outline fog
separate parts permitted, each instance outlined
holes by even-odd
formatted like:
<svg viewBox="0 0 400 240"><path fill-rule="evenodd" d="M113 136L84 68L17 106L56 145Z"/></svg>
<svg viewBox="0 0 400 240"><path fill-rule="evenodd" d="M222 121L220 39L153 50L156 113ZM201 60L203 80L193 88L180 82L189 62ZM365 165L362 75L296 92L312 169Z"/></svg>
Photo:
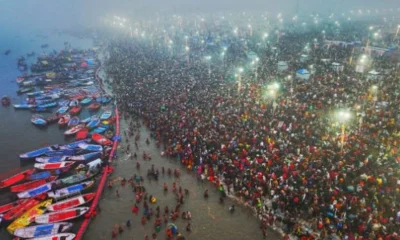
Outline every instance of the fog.
<svg viewBox="0 0 400 240"><path fill-rule="evenodd" d="M79 26L92 26L98 24L103 16L108 15L117 15L132 18L151 17L155 12L166 14L182 14L205 13L205 14L230 11L235 12L241 11L252 12L263 12L276 13L280 12L285 15L294 15L296 11L297 0L285 0L281 1L271 0L249 0L245 1L237 0L119 0L115 1L103 0L71 0L67 1L41 0L0 0L0 25L1 29L10 28L18 29L21 33L28 30L52 28L67 28ZM350 0L346 1L342 0L299 0L299 13L308 13L312 12L321 13L335 12L336 13L347 12L353 9L398 8L400 4L398 0Z"/></svg>

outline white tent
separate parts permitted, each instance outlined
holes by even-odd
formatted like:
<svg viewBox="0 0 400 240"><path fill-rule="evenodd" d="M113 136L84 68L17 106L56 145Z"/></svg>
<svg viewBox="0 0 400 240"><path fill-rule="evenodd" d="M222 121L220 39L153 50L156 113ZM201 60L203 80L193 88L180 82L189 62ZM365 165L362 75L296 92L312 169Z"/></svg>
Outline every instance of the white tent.
<svg viewBox="0 0 400 240"><path fill-rule="evenodd" d="M310 77L310 72L308 70L304 69L301 69L296 72L296 77L301 79L308 80Z"/></svg>
<svg viewBox="0 0 400 240"><path fill-rule="evenodd" d="M365 65L363 64L357 64L356 67L355 71L358 73L364 73L365 69Z"/></svg>
<svg viewBox="0 0 400 240"><path fill-rule="evenodd" d="M279 61L277 65L278 65L278 71L280 72L284 71L288 69L288 65L287 62L283 61Z"/></svg>
<svg viewBox="0 0 400 240"><path fill-rule="evenodd" d="M309 60L309 56L304 54L300 56L300 62L305 62Z"/></svg>
<svg viewBox="0 0 400 240"><path fill-rule="evenodd" d="M380 73L374 70L373 70L369 72L368 71L367 79L372 80L377 80L381 79L381 77Z"/></svg>
<svg viewBox="0 0 400 240"><path fill-rule="evenodd" d="M333 62L331 66L333 71L339 72L343 71L344 67L342 64L335 62Z"/></svg>

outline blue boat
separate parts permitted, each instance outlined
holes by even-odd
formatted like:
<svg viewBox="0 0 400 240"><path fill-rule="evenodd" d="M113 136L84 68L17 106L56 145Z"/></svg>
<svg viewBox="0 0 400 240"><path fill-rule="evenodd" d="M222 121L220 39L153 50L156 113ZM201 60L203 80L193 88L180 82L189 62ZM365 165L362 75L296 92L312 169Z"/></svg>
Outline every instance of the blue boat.
<svg viewBox="0 0 400 240"><path fill-rule="evenodd" d="M13 105L15 109L29 109L35 107L35 105L33 104L15 104Z"/></svg>
<svg viewBox="0 0 400 240"><path fill-rule="evenodd" d="M68 160L77 161L86 161L101 157L102 153L100 152L91 152L93 153L89 153L81 155L74 156L68 157Z"/></svg>
<svg viewBox="0 0 400 240"><path fill-rule="evenodd" d="M78 151L77 149L62 149L64 150L52 151L47 152L43 155L50 157L65 156L71 156L75 155Z"/></svg>
<svg viewBox="0 0 400 240"><path fill-rule="evenodd" d="M96 119L92 119L87 125L87 126L89 129L97 127L100 123L100 119L98 118L94 118Z"/></svg>
<svg viewBox="0 0 400 240"><path fill-rule="evenodd" d="M52 183L47 183L45 184L40 186L23 192L21 192L17 194L18 198L29 198L37 196L44 193L49 192L52 188Z"/></svg>
<svg viewBox="0 0 400 240"><path fill-rule="evenodd" d="M87 181L85 182L84 182L70 186L65 188L59 189L53 192L49 192L48 195L51 199L52 198L56 199L65 198L65 196L69 196L75 193L81 192L92 186L94 183L94 181Z"/></svg>
<svg viewBox="0 0 400 240"><path fill-rule="evenodd" d="M108 111L103 112L100 117L100 120L107 120L112 116L112 112L110 110L106 110Z"/></svg>
<svg viewBox="0 0 400 240"><path fill-rule="evenodd" d="M92 100L93 99L89 97L87 98L86 98L80 101L82 102L79 102L83 105L85 105L89 104Z"/></svg>
<svg viewBox="0 0 400 240"><path fill-rule="evenodd" d="M38 157L45 154L45 153L53 151L56 151L60 149L59 145L55 145L51 146L42 148L29 152L22 154L20 154L20 158L23 159L28 159Z"/></svg>
<svg viewBox="0 0 400 240"><path fill-rule="evenodd" d="M39 115L34 115L31 117L31 121L34 125L39 126L46 126L47 124L47 122L43 116Z"/></svg>
<svg viewBox="0 0 400 240"><path fill-rule="evenodd" d="M82 123L86 124L90 122L92 120L91 117L87 117L87 118L80 120L80 123Z"/></svg>
<svg viewBox="0 0 400 240"><path fill-rule="evenodd" d="M78 116L75 116L71 118L68 123L68 127L72 127L78 125L80 122L80 120Z"/></svg>
<svg viewBox="0 0 400 240"><path fill-rule="evenodd" d="M100 145L90 144L82 143L78 145L80 149L86 150L89 151L97 152L101 152L103 151L103 147Z"/></svg>
<svg viewBox="0 0 400 240"><path fill-rule="evenodd" d="M104 125L100 126L96 128L90 132L91 134L96 133L103 133L107 130L109 129L109 125Z"/></svg>
<svg viewBox="0 0 400 240"><path fill-rule="evenodd" d="M67 106L69 105L70 101L68 100L61 100L63 101L59 101L58 105L62 107Z"/></svg>
<svg viewBox="0 0 400 240"><path fill-rule="evenodd" d="M62 233L67 231L72 228L73 224L72 223L64 222L57 222L59 223L45 224L37 225L33 226L29 226L24 228L17 228L13 234L17 237L19 238L28 239L26 238L33 239L39 239L43 237L45 237L45 239L52 239L51 235L55 235L58 233Z"/></svg>
<svg viewBox="0 0 400 240"><path fill-rule="evenodd" d="M43 171L36 173L31 174L28 178L27 180L38 180L45 179L53 175L58 175L62 173L62 171L61 171L57 169L58 170L48 171Z"/></svg>
<svg viewBox="0 0 400 240"><path fill-rule="evenodd" d="M41 163L52 163L59 162L67 160L68 156L55 156L53 157L41 157L35 158L35 161Z"/></svg>
<svg viewBox="0 0 400 240"><path fill-rule="evenodd" d="M57 105L57 103L55 102L52 102L48 103L36 106L39 108L50 108L58 106Z"/></svg>
<svg viewBox="0 0 400 240"><path fill-rule="evenodd" d="M112 99L109 97L100 97L96 98L96 101L102 104L106 104L110 102Z"/></svg>
<svg viewBox="0 0 400 240"><path fill-rule="evenodd" d="M83 143L87 143L91 141L90 139L84 139L82 140L77 141L64 145L60 146L60 149L75 149L80 147L78 145Z"/></svg>
<svg viewBox="0 0 400 240"><path fill-rule="evenodd" d="M69 107L68 106L64 106L60 108L57 110L57 113L62 114L64 114L68 111Z"/></svg>
<svg viewBox="0 0 400 240"><path fill-rule="evenodd" d="M39 91L35 92L27 93L27 96L32 97L40 96L41 95L45 93L44 91Z"/></svg>

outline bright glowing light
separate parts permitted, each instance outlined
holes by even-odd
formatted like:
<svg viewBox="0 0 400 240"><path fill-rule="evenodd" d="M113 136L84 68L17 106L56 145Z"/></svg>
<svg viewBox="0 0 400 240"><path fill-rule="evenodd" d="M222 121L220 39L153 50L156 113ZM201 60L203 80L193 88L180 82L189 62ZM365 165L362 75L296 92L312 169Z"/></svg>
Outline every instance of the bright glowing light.
<svg viewBox="0 0 400 240"><path fill-rule="evenodd" d="M241 73L245 70L241 67L239 68L238 69L239 73Z"/></svg>
<svg viewBox="0 0 400 240"><path fill-rule="evenodd" d="M188 36L185 36L186 41L188 38Z"/></svg>
<svg viewBox="0 0 400 240"><path fill-rule="evenodd" d="M252 28L252 27L249 23L248 28Z"/></svg>
<svg viewBox="0 0 400 240"><path fill-rule="evenodd" d="M264 33L263 36L264 39L268 37L268 33Z"/></svg>
<svg viewBox="0 0 400 240"><path fill-rule="evenodd" d="M207 61L211 60L212 57L211 56L207 56L205 58Z"/></svg>
<svg viewBox="0 0 400 240"><path fill-rule="evenodd" d="M344 123L350 120L352 116L350 111L345 109L343 109L336 112L336 120L340 122Z"/></svg>
<svg viewBox="0 0 400 240"><path fill-rule="evenodd" d="M190 49L187 45L185 48L186 51L189 51Z"/></svg>
<svg viewBox="0 0 400 240"><path fill-rule="evenodd" d="M173 41L171 40L169 40L169 44L172 45L173 43Z"/></svg>

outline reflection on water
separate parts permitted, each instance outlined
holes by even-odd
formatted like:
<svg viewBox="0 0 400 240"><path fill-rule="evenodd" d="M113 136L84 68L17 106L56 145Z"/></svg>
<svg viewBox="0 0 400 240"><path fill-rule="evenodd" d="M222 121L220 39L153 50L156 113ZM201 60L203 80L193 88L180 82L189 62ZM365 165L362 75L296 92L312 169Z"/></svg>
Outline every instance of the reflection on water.
<svg viewBox="0 0 400 240"><path fill-rule="evenodd" d="M183 173L178 184L184 189L189 189L190 194L181 208L181 212L187 210L192 213L192 233L187 233L185 229L187 222L186 220L178 219L175 223L183 234L190 240L200 240L228 239L230 240L263 239L262 234L259 228L259 222L253 217L252 212L248 209L237 207L235 212L232 215L228 210L229 205L234 204L231 200L226 200L224 205L219 204L219 195L216 189L212 185L207 183L203 184L197 181L193 174ZM121 187L117 182L112 189L105 189L100 203L101 211L91 223L85 238L89 240L102 239L111 239L111 232L115 223L124 224L128 219L132 219L132 227L124 231L117 239L144 239L145 234L151 235L154 231L153 223L155 218L154 217L144 226L140 223L140 219L144 204L140 204L139 216L135 216L131 211L134 203L134 194L129 186ZM141 128L141 141L139 144L138 159L141 163L141 168L139 172L135 166L137 160L126 160L122 153L122 148L119 152L119 160L116 164L116 170L110 178L115 179L119 177L124 177L128 179L135 174L141 174L145 179L145 186L148 193L154 195L158 199L156 205L150 205L154 210L159 204L162 216L164 207L175 208L176 202L175 198L171 191L171 187L175 179L166 175L160 174L159 182L147 180L146 175L147 171L153 163L160 171L162 166L173 169L180 166L175 160L160 157L160 149L156 149L154 141L149 146L143 142L150 135L147 129ZM142 151L150 152L153 160L144 162L141 158ZM203 197L203 191L208 188L211 196L206 200ZM280 239L277 234L270 232L267 239ZM165 181L169 187L169 193L164 195L163 186ZM165 239L164 229L163 227L157 239ZM121 133L126 129L124 120L121 125ZM122 197L116 198L116 188ZM132 143L131 149L136 149Z"/></svg>

